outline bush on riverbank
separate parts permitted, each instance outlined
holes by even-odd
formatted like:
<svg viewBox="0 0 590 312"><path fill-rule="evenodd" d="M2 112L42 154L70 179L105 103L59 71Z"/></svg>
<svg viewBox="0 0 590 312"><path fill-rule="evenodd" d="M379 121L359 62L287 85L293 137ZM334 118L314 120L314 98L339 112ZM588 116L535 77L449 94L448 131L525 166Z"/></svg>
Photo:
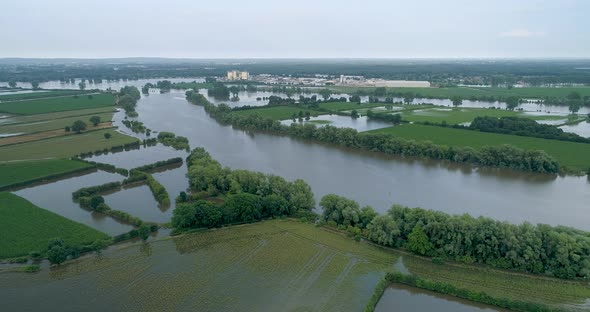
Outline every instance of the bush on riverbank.
<svg viewBox="0 0 590 312"><path fill-rule="evenodd" d="M376 215L367 207L361 210L355 201L329 193L321 199L320 205L323 209L323 221L352 232L352 228L358 228L365 238L380 245L405 248L416 254L433 257L433 261L443 258L447 258L468 264L477 263L489 265L496 268L548 275L566 279L585 278L590 276L590 233L566 227L552 227L548 225L532 225L528 223L517 225L482 217L474 218L466 214L459 216L450 215L445 213L417 208L408 208L394 205L385 215ZM367 217L372 215L373 219L367 222Z"/></svg>

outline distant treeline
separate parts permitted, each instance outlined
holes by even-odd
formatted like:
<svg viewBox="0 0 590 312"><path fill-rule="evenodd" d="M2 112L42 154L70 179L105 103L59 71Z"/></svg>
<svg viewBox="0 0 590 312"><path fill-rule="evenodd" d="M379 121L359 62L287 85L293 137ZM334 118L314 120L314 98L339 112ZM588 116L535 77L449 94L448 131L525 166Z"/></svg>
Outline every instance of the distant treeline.
<svg viewBox="0 0 590 312"><path fill-rule="evenodd" d="M561 129L553 125L540 124L533 120L528 118L512 117L504 117L498 118L485 116L483 117L476 117L467 128L474 130L478 130L482 132L487 132L525 136L556 140L586 143L590 143L590 139L582 137L573 133L565 132Z"/></svg>
<svg viewBox="0 0 590 312"><path fill-rule="evenodd" d="M351 75L398 80L425 80L437 84L455 84L459 83L492 85L513 84L520 81L534 85L554 83L590 83L590 76L587 71L578 69L590 67L589 60L508 60L489 62L462 60L440 60L436 61L416 60L410 62L403 60L261 60L242 62L237 66L231 62L218 62L214 60L169 60L155 59L151 60L120 59L116 60L84 60L85 66L71 66L71 62L28 60L0 60L0 81L45 81L54 80L69 81L82 78L96 82L120 80L171 77L199 77L224 76L227 71L237 69L248 71L252 74L270 74L282 76L305 77L315 77L318 73L338 77L342 75ZM115 67L110 63L115 62L119 64Z"/></svg>
<svg viewBox="0 0 590 312"><path fill-rule="evenodd" d="M310 212L316 204L310 186L302 180L296 180L290 183L281 177L245 170L232 170L223 166L211 157L209 153L202 148L197 148L192 151L187 160L189 183L193 193L190 197L183 193L179 196L172 220L172 225L179 230L195 228L220 226L226 224L231 224L252 222L271 217L292 216L304 217L314 215ZM212 198L216 200L206 200Z"/></svg>
<svg viewBox="0 0 590 312"><path fill-rule="evenodd" d="M308 123L304 124L293 123L289 126L284 125L277 121L254 114L250 115L244 115L232 114L232 109L225 104L213 105L197 92L190 90L185 94L188 101L205 107L206 112L220 123L229 124L240 129L262 131L275 134L286 135L302 139L334 144L341 146L396 155L414 157L423 157L459 163L466 163L480 166L503 167L518 170L545 173L558 173L560 169L559 163L543 151L530 151L511 146L486 146L478 150L468 147L451 147L426 141L422 142L406 139L385 134L359 133L354 129L348 128L339 128L328 125L320 127Z"/></svg>
<svg viewBox="0 0 590 312"><path fill-rule="evenodd" d="M497 268L547 275L567 279L590 277L590 233L575 229L561 226L555 227L543 224L535 225L528 223L517 225L484 217L474 218L466 214L458 216L430 210L403 207L395 205L383 215L379 215L369 206L361 208L356 201L332 194L328 194L321 199L320 205L323 209L323 221L330 225L346 230L356 235L360 235L377 244L390 247L404 248L418 255L448 259L469 264L474 263L485 264Z"/></svg>

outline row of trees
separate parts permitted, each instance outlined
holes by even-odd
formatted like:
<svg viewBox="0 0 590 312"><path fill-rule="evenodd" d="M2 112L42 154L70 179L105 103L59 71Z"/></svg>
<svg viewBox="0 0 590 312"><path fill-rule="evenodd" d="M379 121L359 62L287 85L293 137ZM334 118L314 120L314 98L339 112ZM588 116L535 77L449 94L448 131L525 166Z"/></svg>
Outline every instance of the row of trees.
<svg viewBox="0 0 590 312"><path fill-rule="evenodd" d="M215 227L223 224L251 222L270 217L291 216L305 216L309 214L315 205L313 194L309 185L301 180L289 182L281 177L245 170L232 170L223 166L211 157L209 153L202 148L195 148L187 158L188 174L191 189L194 193L189 197L183 194L177 199L178 203L172 219L173 226L179 229L183 229L203 227ZM217 197L223 203L217 204L203 199Z"/></svg>
<svg viewBox="0 0 590 312"><path fill-rule="evenodd" d="M484 132L489 132L534 137L557 140L577 142L590 143L590 139L585 138L573 133L565 132L561 129L553 125L540 124L533 120L528 118L514 117L504 117L498 118L486 116L481 117L476 117L467 128L473 130L478 130Z"/></svg>
<svg viewBox="0 0 590 312"><path fill-rule="evenodd" d="M459 216L451 215L441 212L416 208L394 206L384 214L378 216L371 207L359 208L359 204L352 200L329 193L321 199L320 205L323 209L323 221L355 232L380 245L405 248L417 255L447 258L466 263L476 263L485 264L498 268L545 274L562 278L590 277L590 237L589 233L566 227L554 227L542 224L534 225L527 223L517 225L482 217L474 218L466 214Z"/></svg>
<svg viewBox="0 0 590 312"><path fill-rule="evenodd" d="M194 91L188 90L186 96L191 103L196 96L198 103L204 103L205 109L212 117L222 123L229 124L241 129L263 131L302 139L335 144L346 147L386 153L396 155L418 157L424 157L460 163L467 163L482 166L505 167L517 170L546 173L557 173L560 169L559 163L543 151L524 150L516 147L506 145L502 146L487 146L477 150L469 147L452 147L434 144L428 141L416 141L386 134L358 133L355 129L347 128L339 128L328 125L317 127L312 124L298 124L294 123L289 126L283 125L278 121L262 117L256 114L244 116L233 114L231 108L225 104L215 105L199 100Z"/></svg>

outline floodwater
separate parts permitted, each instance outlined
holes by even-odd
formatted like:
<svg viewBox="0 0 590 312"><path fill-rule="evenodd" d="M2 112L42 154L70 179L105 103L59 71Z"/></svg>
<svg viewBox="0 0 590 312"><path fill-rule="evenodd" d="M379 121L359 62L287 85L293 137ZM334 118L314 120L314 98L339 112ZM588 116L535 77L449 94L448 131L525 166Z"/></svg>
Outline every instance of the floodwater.
<svg viewBox="0 0 590 312"><path fill-rule="evenodd" d="M393 203L438 210L453 214L469 213L475 216L487 216L495 219L517 223L528 221L534 223L560 224L590 230L590 218L587 214L587 204L590 200L590 183L586 177L567 176L563 177L492 169L474 169L468 166L450 165L433 161L388 157L373 153L350 150L278 136L250 133L219 124L205 113L203 108L189 103L181 98L183 92L173 92L165 94L153 94L140 100L137 109L140 119L149 128L161 131L169 131L188 138L192 148L201 146L208 150L222 165L237 169L254 170L278 175L290 180L301 178L311 185L317 201L326 194L333 193L347 196L359 201L361 205L370 205L380 212L385 212ZM115 121L122 119L123 113L116 113ZM125 132L132 134L127 128L120 128Z"/></svg>
<svg viewBox="0 0 590 312"><path fill-rule="evenodd" d="M309 122L318 121L328 121L329 125L342 128L352 128L360 132L384 128L393 126L392 124L387 122L373 120L369 120L366 116L362 116L357 118L351 118L350 116L330 115L321 115L316 117L310 117ZM299 123L299 121L285 120L280 122L285 125L290 125L293 123ZM326 124L319 123L315 123L316 126L323 126ZM304 119L303 123L308 123Z"/></svg>
<svg viewBox="0 0 590 312"><path fill-rule="evenodd" d="M585 121L587 122L581 122L574 125L565 125L560 127L563 131L568 132L572 132L577 134L583 137L590 138L590 121Z"/></svg>
<svg viewBox="0 0 590 312"><path fill-rule="evenodd" d="M30 201L34 204L38 206L63 216L74 221L87 225L110 235L117 235L128 231L133 228L128 225L120 223L109 217L102 214L83 209L76 203L72 202L72 193L81 188L122 180L122 176L102 171L99 171L94 173L88 174L51 183L32 187L16 191L14 193Z"/></svg>
<svg viewBox="0 0 590 312"><path fill-rule="evenodd" d="M454 297L442 295L438 293L396 284L386 289L381 299L377 305L375 311L378 312L399 312L397 311L410 312L434 311L443 312L479 312L506 311L484 305L476 304L472 302Z"/></svg>

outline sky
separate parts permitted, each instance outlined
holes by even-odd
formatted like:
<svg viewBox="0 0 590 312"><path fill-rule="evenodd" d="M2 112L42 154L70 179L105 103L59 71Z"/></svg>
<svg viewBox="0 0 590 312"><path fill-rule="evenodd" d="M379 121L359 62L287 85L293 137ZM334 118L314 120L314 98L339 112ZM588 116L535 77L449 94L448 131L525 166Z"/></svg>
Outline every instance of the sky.
<svg viewBox="0 0 590 312"><path fill-rule="evenodd" d="M68 0L30 0L26 1L2 1L0 8L0 57L73 58L154 57L183 58L555 58L590 58L590 0L539 1L535 0L413 0L409 1L389 0L300 0L292 1L270 0L169 0L165 1L135 0L72 1Z"/></svg>

